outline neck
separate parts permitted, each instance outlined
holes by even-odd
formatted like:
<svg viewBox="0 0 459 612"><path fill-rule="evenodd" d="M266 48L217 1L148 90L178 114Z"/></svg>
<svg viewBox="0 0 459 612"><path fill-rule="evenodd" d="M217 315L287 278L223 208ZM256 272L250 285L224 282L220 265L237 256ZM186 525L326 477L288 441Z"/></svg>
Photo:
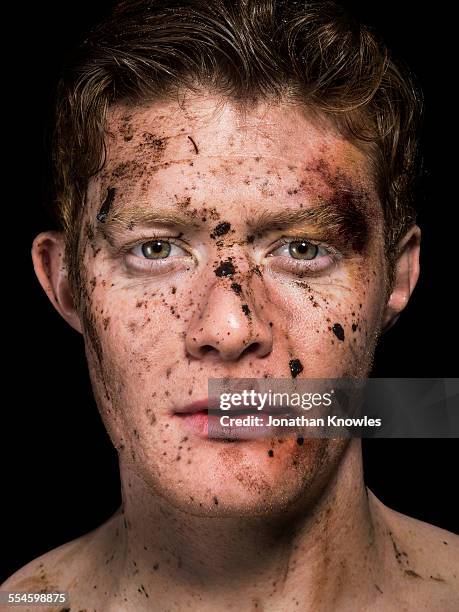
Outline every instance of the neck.
<svg viewBox="0 0 459 612"><path fill-rule="evenodd" d="M117 597L125 598L137 610L148 609L153 597L161 609L230 609L233 604L239 608L244 601L248 610L281 610L286 599L304 610L327 610L338 602L371 601L380 580L376 571L380 565L382 535L375 505L369 499L364 485L360 443L352 439L335 474L313 506L296 513L285 512L274 517L251 517L223 518L194 516L174 507L146 486L146 482L121 465L123 500L118 516L119 574L117 584Z"/></svg>

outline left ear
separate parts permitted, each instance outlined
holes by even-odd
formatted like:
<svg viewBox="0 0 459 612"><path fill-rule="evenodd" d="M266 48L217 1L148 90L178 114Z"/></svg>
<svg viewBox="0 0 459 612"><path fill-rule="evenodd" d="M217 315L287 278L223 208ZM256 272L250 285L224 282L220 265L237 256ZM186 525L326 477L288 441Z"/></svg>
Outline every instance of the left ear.
<svg viewBox="0 0 459 612"><path fill-rule="evenodd" d="M397 245L397 254L395 262L394 279L393 287L384 312L382 329L386 331L395 324L404 308L407 304L419 278L420 266L419 258L420 248L421 231L418 225L414 224L409 229Z"/></svg>

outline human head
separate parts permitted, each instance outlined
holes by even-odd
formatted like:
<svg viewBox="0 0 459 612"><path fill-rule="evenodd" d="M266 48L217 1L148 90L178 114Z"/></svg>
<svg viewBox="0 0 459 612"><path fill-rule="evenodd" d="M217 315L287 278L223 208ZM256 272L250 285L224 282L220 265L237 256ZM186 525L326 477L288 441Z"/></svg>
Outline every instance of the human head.
<svg viewBox="0 0 459 612"><path fill-rule="evenodd" d="M380 40L368 29L348 18L342 9L330 2L193 2L120 2L109 18L88 36L59 85L53 158L55 196L52 204L63 235L42 235L35 243L36 270L56 306L73 326L84 332L94 391L107 428L122 457L178 501L178 482L190 473L179 451L201 466L200 483L217 456L222 465L242 463L252 476L241 483L241 465L235 469L232 491L241 501L249 489L262 502L289 497L276 480L289 461L294 497L304 484L330 471L344 445L323 442L311 444L309 455L302 449L278 450L279 468L249 460L237 447L212 451L208 445L186 451L180 432L166 432L166 416L175 402L202 396L203 382L217 370L220 374L286 376L285 365L301 352L314 354L303 375L334 376L368 374L376 341L383 327L391 324L405 304L417 280L418 240L411 190L417 169L417 132L422 100L407 70L392 58ZM318 280L296 279L295 290L278 295L248 255L263 235L245 233L238 223L245 209L254 217L264 204L272 214L285 209L285 200L275 199L280 192L292 197L286 208L301 208L300 198L319 204L332 199L342 218L329 217L328 229L346 253L345 276L334 276L334 291L317 290ZM156 200L177 204L198 238L193 246L201 272L162 281L168 287L145 287L145 279L120 291L120 271L112 253L117 241L106 229L109 223L133 234L141 229L133 212L127 224L122 214L134 203L150 201L152 209ZM185 494L203 504L209 488L225 498L221 482L200 490L195 476ZM195 224L217 225L229 223L232 234L203 238ZM232 338L211 336L230 311ZM230 260L238 263L235 274L216 276L217 263ZM157 346L172 347L180 358L169 361L156 353ZM168 440L166 454L154 461L162 440ZM107 219L94 221L105 200ZM171 463L171 448L176 449L175 463ZM197 158L187 162L189 152Z"/></svg>

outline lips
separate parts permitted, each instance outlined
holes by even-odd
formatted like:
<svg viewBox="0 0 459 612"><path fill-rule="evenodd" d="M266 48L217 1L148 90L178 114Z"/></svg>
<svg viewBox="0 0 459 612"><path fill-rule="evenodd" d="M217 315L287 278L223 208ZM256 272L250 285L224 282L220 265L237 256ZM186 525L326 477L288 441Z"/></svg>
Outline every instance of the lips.
<svg viewBox="0 0 459 612"><path fill-rule="evenodd" d="M287 407L271 406L261 411L249 406L243 407L232 407L228 410L221 410L219 398L206 398L183 406L174 410L173 417L180 425L184 426L198 436L210 440L251 440L272 435L272 428L247 426L223 427L220 420L225 415L237 418L255 415L261 422L265 422L269 415L287 415L291 412Z"/></svg>

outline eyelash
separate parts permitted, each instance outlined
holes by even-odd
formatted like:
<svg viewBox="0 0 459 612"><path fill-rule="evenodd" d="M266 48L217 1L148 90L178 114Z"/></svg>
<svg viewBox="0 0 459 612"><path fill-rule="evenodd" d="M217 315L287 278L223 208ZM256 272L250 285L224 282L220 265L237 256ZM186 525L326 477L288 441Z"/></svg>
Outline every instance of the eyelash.
<svg viewBox="0 0 459 612"><path fill-rule="evenodd" d="M122 247L119 254L136 259L135 264L133 261L129 262L134 267L141 268L146 271L159 271L166 272L174 268L177 264L175 260L183 258L179 256L168 256L164 258L150 259L133 254L133 249L155 241L162 241L176 246L184 251L182 244L179 244L174 238L158 236L145 236L135 242ZM317 256L309 260L296 260L292 257L282 257L290 262L286 265L294 272L298 272L319 273L328 268L335 263L341 258L341 253L331 246L302 237L282 237L279 242L270 252L267 256L272 256L273 252L284 246L297 242L306 242L313 246L316 246L326 251L326 255L323 255L320 259L327 257L329 258L328 264L321 266L314 262L317 260ZM286 264L282 264L284 268Z"/></svg>

